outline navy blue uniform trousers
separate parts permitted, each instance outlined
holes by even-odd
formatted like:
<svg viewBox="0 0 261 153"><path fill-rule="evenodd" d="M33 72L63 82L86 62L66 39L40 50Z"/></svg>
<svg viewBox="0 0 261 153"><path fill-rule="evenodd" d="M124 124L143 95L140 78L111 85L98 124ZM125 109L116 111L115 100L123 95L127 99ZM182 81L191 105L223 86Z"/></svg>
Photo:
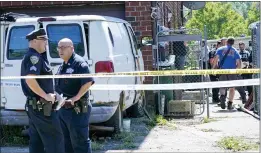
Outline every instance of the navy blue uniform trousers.
<svg viewBox="0 0 261 153"><path fill-rule="evenodd" d="M71 108L67 109L62 107L58 112L61 125L63 132L65 144L65 153L91 153L91 141L89 137L89 120L92 107L91 104L88 104L88 112L86 113L76 113L73 108Z"/></svg>
<svg viewBox="0 0 261 153"><path fill-rule="evenodd" d="M44 116L43 111L33 110L32 106L30 104L29 107L26 103L26 105L28 109L27 113L29 118L29 134L30 138L29 143L29 152L32 153L64 153L64 139L63 135L58 116L58 112L53 112L52 111L51 116Z"/></svg>

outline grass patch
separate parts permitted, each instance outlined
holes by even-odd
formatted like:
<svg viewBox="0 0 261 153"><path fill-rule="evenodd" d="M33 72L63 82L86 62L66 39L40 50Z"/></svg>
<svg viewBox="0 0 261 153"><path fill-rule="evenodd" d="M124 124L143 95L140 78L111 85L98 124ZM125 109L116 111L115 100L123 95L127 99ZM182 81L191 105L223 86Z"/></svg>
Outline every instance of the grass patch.
<svg viewBox="0 0 261 153"><path fill-rule="evenodd" d="M134 143L134 138L136 137L136 133L132 132L121 132L120 134L116 134L114 137L114 139L122 141L122 144L117 147L117 149L132 149L136 147Z"/></svg>
<svg viewBox="0 0 261 153"><path fill-rule="evenodd" d="M132 149L136 148L136 145L134 143L130 142L124 142L124 143L119 145L114 149L121 150L128 149Z"/></svg>
<svg viewBox="0 0 261 153"><path fill-rule="evenodd" d="M27 146L29 143L29 137L25 137L21 135L21 133L24 128L20 126L4 126L4 125L0 127L0 132L1 138L0 142L2 146Z"/></svg>
<svg viewBox="0 0 261 153"><path fill-rule="evenodd" d="M104 142L94 141L91 143L92 150L97 151L98 150L102 150L104 146L103 143Z"/></svg>
<svg viewBox="0 0 261 153"><path fill-rule="evenodd" d="M155 120L151 120L147 119L148 120L143 120L143 122L147 125L149 129L151 129L156 126L156 124Z"/></svg>
<svg viewBox="0 0 261 153"><path fill-rule="evenodd" d="M164 118L162 117L164 116L158 115L157 115L155 119L156 123L156 125L163 126L167 125L168 123L168 121Z"/></svg>
<svg viewBox="0 0 261 153"><path fill-rule="evenodd" d="M218 140L218 146L225 149L229 150L238 151L255 150L257 150L259 146L258 146L257 142L256 144L250 143L245 142L242 138L238 137L226 137L222 138L219 142Z"/></svg>
<svg viewBox="0 0 261 153"><path fill-rule="evenodd" d="M209 123L215 121L219 121L217 119L204 117L203 119L203 123Z"/></svg>
<svg viewBox="0 0 261 153"><path fill-rule="evenodd" d="M201 129L201 131L206 132L220 132L220 130L210 129L212 128L208 129Z"/></svg>
<svg viewBox="0 0 261 153"><path fill-rule="evenodd" d="M155 115L157 116L153 116L152 119L153 120L145 119L142 121L147 125L150 130L154 127L157 126L165 126L172 130L173 130L177 129L176 124L174 122L170 121L169 121L162 116L160 115Z"/></svg>

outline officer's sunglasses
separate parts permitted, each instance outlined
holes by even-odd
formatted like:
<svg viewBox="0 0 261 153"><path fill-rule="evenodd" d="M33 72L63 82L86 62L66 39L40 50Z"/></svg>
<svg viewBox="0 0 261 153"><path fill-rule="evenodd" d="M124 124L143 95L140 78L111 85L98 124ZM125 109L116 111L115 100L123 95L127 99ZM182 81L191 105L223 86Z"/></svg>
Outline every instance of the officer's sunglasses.
<svg viewBox="0 0 261 153"><path fill-rule="evenodd" d="M47 41L49 39L43 38L38 38L35 40L40 40Z"/></svg>
<svg viewBox="0 0 261 153"><path fill-rule="evenodd" d="M58 45L57 50L63 50L69 47L73 47L71 46L59 46Z"/></svg>

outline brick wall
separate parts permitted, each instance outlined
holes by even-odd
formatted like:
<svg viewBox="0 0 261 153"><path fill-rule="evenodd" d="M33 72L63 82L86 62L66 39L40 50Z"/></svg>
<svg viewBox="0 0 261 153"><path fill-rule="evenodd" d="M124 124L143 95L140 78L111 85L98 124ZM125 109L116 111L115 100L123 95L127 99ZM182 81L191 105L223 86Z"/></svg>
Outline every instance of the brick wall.
<svg viewBox="0 0 261 153"><path fill-rule="evenodd" d="M125 2L125 11L126 19L132 26L135 32L138 39L139 41L141 38L141 36L152 36L152 26L153 21L151 17L150 18L151 10L151 2L149 1L140 2L136 1L127 1L129 2ZM165 1L167 2L157 2L157 5L160 9L161 18L159 22L166 27L172 28L176 28L180 26L181 26L182 21L181 14L181 2L169 2ZM144 60L145 70L153 70L152 63L153 65L152 47L143 47L141 48ZM152 77L147 77L146 79L146 83L152 83ZM172 13L172 17L169 23L168 20L168 13Z"/></svg>
<svg viewBox="0 0 261 153"><path fill-rule="evenodd" d="M126 20L131 24L139 42L140 42L141 38L141 36L151 36L152 38L152 23L153 21L150 16L151 12L151 2L149 1L144 1L140 2L136 1L127 1L129 2L125 2L125 12ZM145 70L152 70L152 47L150 46L141 48L143 56L145 68ZM147 83L151 83L152 82L152 78L151 77L147 77L146 80Z"/></svg>
<svg viewBox="0 0 261 153"><path fill-rule="evenodd" d="M112 1L111 2L105 1L1 1L0 4L0 8L3 7L8 8L12 8L25 7L23 6L30 7L42 7L46 6L47 7L60 5L58 6L64 6L68 5L72 6L83 5L89 4L87 5L94 5L111 4L122 4L125 2L115 1L116 2Z"/></svg>
<svg viewBox="0 0 261 153"><path fill-rule="evenodd" d="M132 25L134 32L135 30L136 35L139 40L141 39L141 36L152 36L153 28L152 30L153 20L150 16L151 12L151 2L147 2L128 1L130 2L125 2L125 12L126 20ZM157 5L160 9L161 15L160 24L170 28L176 28L180 26L182 22L181 17L181 2L157 2ZM145 68L145 70L153 70L152 63L153 65L152 47L150 46L151 47L146 46L141 48L143 56ZM152 91L146 91L146 94L147 104L151 105L155 105L154 99L154 95ZM146 82L144 83L152 83L152 77L146 77ZM169 23L168 20L168 13L172 13L172 17Z"/></svg>

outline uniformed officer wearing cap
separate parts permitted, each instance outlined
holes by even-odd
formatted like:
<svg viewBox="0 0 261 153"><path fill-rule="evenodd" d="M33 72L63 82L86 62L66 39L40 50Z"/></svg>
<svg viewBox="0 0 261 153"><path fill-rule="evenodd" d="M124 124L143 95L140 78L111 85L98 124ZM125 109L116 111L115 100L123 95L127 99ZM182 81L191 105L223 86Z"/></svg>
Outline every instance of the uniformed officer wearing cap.
<svg viewBox="0 0 261 153"><path fill-rule="evenodd" d="M53 79L50 78L46 79L21 79L21 84L24 95L27 97L26 105L26 109L29 119L29 134L30 138L29 143L29 153L64 153L64 140L62 130L59 121L57 113L51 109L47 109L46 106L52 106L55 100L54 88L53 83ZM29 50L25 55L22 61L21 70L21 76L51 75L52 73L47 58L45 49L46 45L47 38L46 33L44 29L39 29L33 31L26 36L29 42ZM47 110L47 114L45 113Z"/></svg>
<svg viewBox="0 0 261 153"><path fill-rule="evenodd" d="M88 90L94 82L93 78L89 77L90 78L72 78L74 79L67 78L63 78L55 79L55 89L59 94L63 94L67 99L62 107L59 111L59 116L61 124L63 131L65 143L65 153L91 153L91 143L89 137L89 120L92 106L88 100ZM80 56L74 52L73 42L69 38L65 38L59 41L57 49L59 53L59 55L64 61L58 70L57 75L68 74L86 74L90 73L89 71L87 62Z"/></svg>

